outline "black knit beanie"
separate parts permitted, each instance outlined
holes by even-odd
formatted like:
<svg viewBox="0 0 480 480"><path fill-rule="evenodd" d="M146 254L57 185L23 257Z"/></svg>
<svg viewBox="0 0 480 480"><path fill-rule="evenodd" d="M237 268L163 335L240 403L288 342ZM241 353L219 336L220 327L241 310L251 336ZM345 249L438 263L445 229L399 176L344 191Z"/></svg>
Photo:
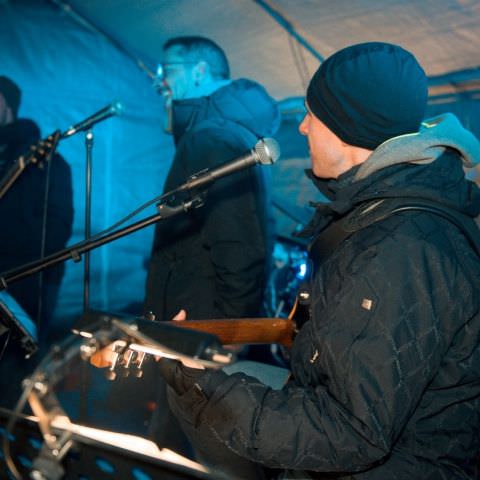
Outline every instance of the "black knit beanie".
<svg viewBox="0 0 480 480"><path fill-rule="evenodd" d="M8 105L11 109L15 119L17 118L18 110L20 105L21 95L21 91L19 87L9 78L5 76L0 76L0 92L3 96Z"/></svg>
<svg viewBox="0 0 480 480"><path fill-rule="evenodd" d="M425 73L413 55L399 46L386 43L372 42L350 46L339 51L323 62L312 78L308 87L306 99L309 110L341 139L348 144L373 150L387 139L404 134L417 132L424 117L428 95L427 79Z"/></svg>

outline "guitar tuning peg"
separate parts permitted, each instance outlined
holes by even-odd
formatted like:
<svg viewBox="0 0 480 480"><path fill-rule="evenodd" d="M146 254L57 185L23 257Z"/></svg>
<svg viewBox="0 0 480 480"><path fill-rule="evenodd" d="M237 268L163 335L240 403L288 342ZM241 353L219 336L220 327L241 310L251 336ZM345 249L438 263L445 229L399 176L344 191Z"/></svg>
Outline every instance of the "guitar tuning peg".
<svg viewBox="0 0 480 480"><path fill-rule="evenodd" d="M141 378L143 375L143 366L145 359L146 361L146 356L145 352L136 352L136 354L135 358L133 362L135 366L134 370L133 371L136 378Z"/></svg>
<svg viewBox="0 0 480 480"><path fill-rule="evenodd" d="M88 360L97 352L98 348L98 342L94 339L89 339L89 340L83 343L80 347L80 356L82 360L86 361Z"/></svg>
<svg viewBox="0 0 480 480"><path fill-rule="evenodd" d="M154 321L156 320L156 316L155 315L152 311L148 311L145 316L145 319L150 321Z"/></svg>
<svg viewBox="0 0 480 480"><path fill-rule="evenodd" d="M105 374L106 378L111 381L115 380L117 376L117 371L118 366L122 364L122 355L124 348L120 345L115 345L113 349L112 359L111 360L111 364Z"/></svg>
<svg viewBox="0 0 480 480"><path fill-rule="evenodd" d="M123 355L122 362L122 364L125 368L129 368L132 362L133 359L134 361L134 352L131 350L127 350Z"/></svg>

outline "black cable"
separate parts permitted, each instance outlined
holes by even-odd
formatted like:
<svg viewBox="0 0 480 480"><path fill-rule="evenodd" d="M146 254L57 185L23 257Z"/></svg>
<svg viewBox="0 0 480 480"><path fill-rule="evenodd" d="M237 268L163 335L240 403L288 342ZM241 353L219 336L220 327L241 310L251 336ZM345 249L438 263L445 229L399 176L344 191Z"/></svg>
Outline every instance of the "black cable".
<svg viewBox="0 0 480 480"><path fill-rule="evenodd" d="M109 233L128 221L153 204L157 203L168 197L171 192L158 196L141 205L135 210L112 225L105 230L101 231L94 235L89 237L89 240L93 240L101 237Z"/></svg>
<svg viewBox="0 0 480 480"><path fill-rule="evenodd" d="M3 345L0 352L0 362L5 353L7 346L11 337L11 328L8 328L8 329L6 333L6 337Z"/></svg>
<svg viewBox="0 0 480 480"><path fill-rule="evenodd" d="M298 44L291 35L288 35L289 46L294 62L297 72L299 75L303 90L306 90L308 83L308 71L306 71L306 65L301 61L305 59L300 57L299 50L299 46Z"/></svg>
<svg viewBox="0 0 480 480"><path fill-rule="evenodd" d="M43 211L42 224L40 248L40 258L45 257L46 245L47 227L49 194L51 173L51 162L54 152L51 153L46 160L46 167L45 188L43 202ZM45 271L40 271L38 278L38 299L36 316L37 332L39 338L43 329L41 324L42 320L43 300L44 278Z"/></svg>
<svg viewBox="0 0 480 480"><path fill-rule="evenodd" d="M308 66L306 61L305 54L304 50L302 49L300 44L296 41L296 48L299 59L299 63L300 63L305 76L306 82L305 89L308 85L309 81L311 77Z"/></svg>
<svg viewBox="0 0 480 480"><path fill-rule="evenodd" d="M310 54L316 58L321 63L325 60L319 53L306 39L303 35L299 33L293 23L283 11L269 0L254 0L252 1L262 8L283 28L293 37L297 40L297 42L310 52Z"/></svg>

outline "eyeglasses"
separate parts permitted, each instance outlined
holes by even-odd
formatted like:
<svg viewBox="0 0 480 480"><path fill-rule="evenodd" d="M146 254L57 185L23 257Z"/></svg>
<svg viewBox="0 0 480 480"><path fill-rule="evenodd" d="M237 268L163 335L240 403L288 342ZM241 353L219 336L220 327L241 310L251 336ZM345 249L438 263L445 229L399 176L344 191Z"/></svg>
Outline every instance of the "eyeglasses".
<svg viewBox="0 0 480 480"><path fill-rule="evenodd" d="M156 72L156 77L161 79L164 78L167 71L168 70L174 69L184 65L194 65L198 63L199 62L189 61L180 61L176 62L172 62L162 63L158 64Z"/></svg>

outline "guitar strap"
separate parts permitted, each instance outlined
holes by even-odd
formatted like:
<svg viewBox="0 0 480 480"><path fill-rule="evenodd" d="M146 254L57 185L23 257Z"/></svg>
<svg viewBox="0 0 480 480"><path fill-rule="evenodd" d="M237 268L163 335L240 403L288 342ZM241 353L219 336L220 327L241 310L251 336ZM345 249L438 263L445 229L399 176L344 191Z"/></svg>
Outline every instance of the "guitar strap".
<svg viewBox="0 0 480 480"><path fill-rule="evenodd" d="M358 231L370 225L384 220L394 214L409 211L424 211L441 217L453 224L463 233L476 253L480 256L480 232L474 220L470 217L454 209L445 206L437 202L424 199L414 199L406 197L391 199L380 199L362 204L344 217L330 225L317 236L309 246L309 254L316 270L331 253L345 240Z"/></svg>
<svg viewBox="0 0 480 480"><path fill-rule="evenodd" d="M454 209L445 206L437 202L423 199L403 197L378 199L360 204L350 213L331 224L318 235L311 243L308 248L311 266L310 279L314 278L313 274L333 251L343 242L360 230L373 224L384 220L394 214L410 211L421 211L430 213L441 217L457 227L468 240L473 250L480 256L480 231L476 224L474 219ZM298 303L302 306L303 311L307 310L310 303L310 282L306 281L300 287L297 296ZM307 320L304 315L303 322L297 322L298 328Z"/></svg>

